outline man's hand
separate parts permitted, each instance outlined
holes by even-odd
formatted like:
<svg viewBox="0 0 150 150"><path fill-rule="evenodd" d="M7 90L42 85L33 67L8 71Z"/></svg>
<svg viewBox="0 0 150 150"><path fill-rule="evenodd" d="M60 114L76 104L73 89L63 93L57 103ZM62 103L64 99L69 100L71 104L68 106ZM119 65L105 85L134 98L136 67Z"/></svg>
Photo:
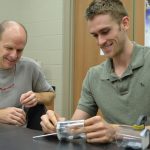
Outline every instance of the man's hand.
<svg viewBox="0 0 150 150"><path fill-rule="evenodd" d="M97 116L90 118L86 120L85 121L84 126L85 126L84 130L85 130L87 142L92 143L105 143L110 142L114 140L116 131L115 126L112 125L105 122L102 118L103 117Z"/></svg>
<svg viewBox="0 0 150 150"><path fill-rule="evenodd" d="M31 107L35 106L38 102L38 97L37 99L36 93L35 93L32 91L28 91L28 92L21 95L20 100L21 104L25 106L26 107Z"/></svg>
<svg viewBox="0 0 150 150"><path fill-rule="evenodd" d="M9 108L1 109L0 112L0 122L3 123L15 125L21 126L25 124L26 122L26 115L24 111L22 109L14 107L7 107Z"/></svg>
<svg viewBox="0 0 150 150"><path fill-rule="evenodd" d="M63 121L66 119L61 117L53 111L52 110L48 110L46 114L41 117L41 121L42 120L40 124L41 124L42 128L42 130L46 133L51 133L56 132L56 129L57 121Z"/></svg>

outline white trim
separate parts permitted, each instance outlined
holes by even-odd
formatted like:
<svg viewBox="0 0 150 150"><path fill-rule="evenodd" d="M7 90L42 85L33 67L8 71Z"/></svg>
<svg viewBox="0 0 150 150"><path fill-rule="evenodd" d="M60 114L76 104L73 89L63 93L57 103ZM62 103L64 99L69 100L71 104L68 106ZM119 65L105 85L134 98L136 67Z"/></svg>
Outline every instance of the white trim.
<svg viewBox="0 0 150 150"><path fill-rule="evenodd" d="M73 81L73 18L73 1L71 0L64 0L63 3L63 17L64 15L63 22L64 20L63 25L64 25L63 28L64 33L63 42L63 85L62 89L63 93L63 99L62 97L63 103L63 107L62 105L63 111L63 115L68 118L69 118L72 116L73 110L73 97L72 93Z"/></svg>

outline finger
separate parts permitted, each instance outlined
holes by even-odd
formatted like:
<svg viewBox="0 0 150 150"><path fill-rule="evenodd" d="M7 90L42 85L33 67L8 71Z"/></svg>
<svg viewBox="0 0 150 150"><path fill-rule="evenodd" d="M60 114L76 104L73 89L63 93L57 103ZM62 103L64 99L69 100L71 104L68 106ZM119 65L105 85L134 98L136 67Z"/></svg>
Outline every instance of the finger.
<svg viewBox="0 0 150 150"><path fill-rule="evenodd" d="M37 103L36 97L35 99L33 99L30 101L24 104L26 108L27 107L32 107L36 105Z"/></svg>
<svg viewBox="0 0 150 150"><path fill-rule="evenodd" d="M9 121L9 124L18 126L22 126L21 125L19 122L18 123L16 119L15 121L12 117Z"/></svg>
<svg viewBox="0 0 150 150"><path fill-rule="evenodd" d="M42 121L41 120L40 124L44 133L49 133L48 130Z"/></svg>
<svg viewBox="0 0 150 150"><path fill-rule="evenodd" d="M115 137L114 133L109 132L111 131L105 130L98 130L100 131L92 132L86 134L87 140L89 139L90 142L97 142L98 141L104 143L105 142L109 142L113 141L114 137Z"/></svg>
<svg viewBox="0 0 150 150"><path fill-rule="evenodd" d="M20 108L14 108L17 110L15 111L21 114L25 117L26 117L26 114L24 110Z"/></svg>
<svg viewBox="0 0 150 150"><path fill-rule="evenodd" d="M20 126L24 124L25 124L24 120L21 118L17 116L13 115L11 117L12 121L14 124L15 125L19 125Z"/></svg>
<svg viewBox="0 0 150 150"><path fill-rule="evenodd" d="M54 111L50 110L48 110L46 114L47 114L48 118L52 123L55 127L57 124L58 119L59 117L57 113L57 117Z"/></svg>
<svg viewBox="0 0 150 150"><path fill-rule="evenodd" d="M30 108L36 106L37 104L38 103L34 103L30 105L26 104L26 106L25 104L26 108Z"/></svg>
<svg viewBox="0 0 150 150"><path fill-rule="evenodd" d="M54 131L48 129L42 121L41 120L40 124L44 133L53 133Z"/></svg>
<svg viewBox="0 0 150 150"><path fill-rule="evenodd" d="M43 115L41 118L43 127L47 130L50 131L54 132L56 129L53 124L49 121L49 119L47 115Z"/></svg>
<svg viewBox="0 0 150 150"><path fill-rule="evenodd" d="M16 111L12 113L14 117L15 116L19 118L17 121L19 121L24 124L26 121L26 116L25 112L21 109L16 109Z"/></svg>
<svg viewBox="0 0 150 150"><path fill-rule="evenodd" d="M87 138L87 140L86 138L87 142L92 143L107 143L112 141L112 139L107 139L109 138L105 136L105 137L94 138L90 139Z"/></svg>
<svg viewBox="0 0 150 150"><path fill-rule="evenodd" d="M91 132L86 134L86 135L88 139L99 138L104 137L106 135L106 131L102 130L94 132Z"/></svg>
<svg viewBox="0 0 150 150"><path fill-rule="evenodd" d="M99 122L101 123L97 123L89 126L84 127L84 132L87 133L101 131L106 129L106 128L103 122Z"/></svg>
<svg viewBox="0 0 150 150"><path fill-rule="evenodd" d="M84 133L84 127L68 127L67 130L69 130L72 134L77 135L81 133Z"/></svg>
<svg viewBox="0 0 150 150"><path fill-rule="evenodd" d="M101 120L103 119L99 116L95 116L95 117L90 118L86 120L85 120L84 124L85 126L89 126L96 123L97 122L103 121Z"/></svg>
<svg viewBox="0 0 150 150"><path fill-rule="evenodd" d="M20 98L20 100L21 104L23 100L27 98L26 97L25 94L22 94Z"/></svg>
<svg viewBox="0 0 150 150"><path fill-rule="evenodd" d="M30 103L31 102L32 104L32 100L36 100L35 94L31 94L33 95L28 96L26 99L22 100L22 104L25 104L23 105Z"/></svg>
<svg viewBox="0 0 150 150"><path fill-rule="evenodd" d="M29 91L29 92L22 94L20 98L20 102L23 102L25 98L26 99L27 98L31 95L32 91Z"/></svg>
<svg viewBox="0 0 150 150"><path fill-rule="evenodd" d="M18 114L13 115L12 118L14 119L18 122L22 124L25 124L26 120L25 116L21 114L18 113Z"/></svg>

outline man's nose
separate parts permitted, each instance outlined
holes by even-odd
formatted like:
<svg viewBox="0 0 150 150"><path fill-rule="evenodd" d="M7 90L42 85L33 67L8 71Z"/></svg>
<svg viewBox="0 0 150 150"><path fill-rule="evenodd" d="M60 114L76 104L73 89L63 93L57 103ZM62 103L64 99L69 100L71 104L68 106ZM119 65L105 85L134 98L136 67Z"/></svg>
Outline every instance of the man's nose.
<svg viewBox="0 0 150 150"><path fill-rule="evenodd" d="M15 59L16 57L17 59L18 53L17 55L17 50L13 50L12 52L11 50L11 55L10 56Z"/></svg>
<svg viewBox="0 0 150 150"><path fill-rule="evenodd" d="M99 35L97 39L97 43L99 47L100 45L100 47L104 45L103 44L107 41L106 40L103 36Z"/></svg>

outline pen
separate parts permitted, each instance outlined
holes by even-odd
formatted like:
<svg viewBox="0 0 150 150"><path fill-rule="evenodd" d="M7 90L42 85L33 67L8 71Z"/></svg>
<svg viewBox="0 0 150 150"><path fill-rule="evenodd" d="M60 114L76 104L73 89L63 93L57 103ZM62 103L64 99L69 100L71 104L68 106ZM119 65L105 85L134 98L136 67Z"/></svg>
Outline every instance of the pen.
<svg viewBox="0 0 150 150"><path fill-rule="evenodd" d="M52 133L50 134L46 134L35 136L33 136L33 139L43 137L54 135L57 135L57 133Z"/></svg>

